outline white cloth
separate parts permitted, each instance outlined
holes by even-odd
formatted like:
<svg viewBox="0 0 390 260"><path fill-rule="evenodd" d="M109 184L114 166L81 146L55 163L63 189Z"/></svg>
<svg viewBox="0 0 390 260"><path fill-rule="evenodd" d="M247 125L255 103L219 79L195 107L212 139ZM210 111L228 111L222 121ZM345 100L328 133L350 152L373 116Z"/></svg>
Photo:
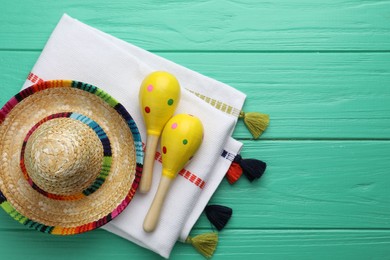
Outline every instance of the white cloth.
<svg viewBox="0 0 390 260"><path fill-rule="evenodd" d="M161 214L159 223L155 231L151 233L144 232L142 226L143 221L155 194L161 174L161 164L156 160L151 190L146 194L137 193L128 207L119 216L103 227L105 229L151 250L168 259L176 240L185 240L207 203L223 178L233 158L241 148L242 144L230 137L238 118L219 110L190 93L187 89L203 94L223 102L237 109L241 109L245 99L245 95L229 86L190 70L84 24L72 18L65 14L53 32L44 49L24 85L24 89L39 80L62 79L68 79L85 82L97 86L110 94L120 102L127 109L134 119L141 133L142 139L146 140L145 128L139 107L138 96L139 87L144 77L151 72L157 70L167 71L177 76L182 88L182 94L176 113L187 113L192 114L200 118L204 126L204 141L193 159L186 167L188 171L205 181L204 187L199 187L185 177L178 175L173 184L165 201Z"/></svg>

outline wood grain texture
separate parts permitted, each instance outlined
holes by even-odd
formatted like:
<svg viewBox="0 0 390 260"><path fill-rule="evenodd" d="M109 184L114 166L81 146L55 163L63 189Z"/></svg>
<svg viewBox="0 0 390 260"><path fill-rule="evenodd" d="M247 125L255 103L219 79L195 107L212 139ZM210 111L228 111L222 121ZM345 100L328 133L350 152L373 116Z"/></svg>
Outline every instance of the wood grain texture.
<svg viewBox="0 0 390 260"><path fill-rule="evenodd" d="M362 51L388 51L390 46L390 27L388 14L390 9L390 2L382 0L338 0L320 1L300 0L290 1L238 0L164 1L97 1L93 0L49 1L17 0L5 4L0 20L0 30L2 34L0 41L0 49L41 49L61 15L65 12L82 21L125 40L150 50L211 51L231 50L236 51L280 50L309 51L327 50Z"/></svg>
<svg viewBox="0 0 390 260"><path fill-rule="evenodd" d="M239 230L225 230L220 233L218 247L212 259L238 259L243 258L252 260L263 259L314 259L328 259L332 258L339 259L387 259L390 252L390 230L297 230L293 229L285 230L271 230L241 229ZM87 259L104 260L112 258L120 260L135 259L161 259L160 257L145 249L139 247L106 231L100 230L85 234L69 237L54 237L32 231L28 232L17 232L3 229L1 235L8 238L2 240L2 256L11 256L6 259L27 259L31 260L50 259ZM171 259L204 259L193 248L188 245L178 242L173 250ZM205 232L205 230L197 230L197 232ZM23 250L15 250L15 248L23 248Z"/></svg>
<svg viewBox="0 0 390 260"><path fill-rule="evenodd" d="M388 170L390 143L379 141L265 141L259 142L245 141L242 157L262 159L269 164L267 170L260 180L251 183L244 177L231 187L225 180L210 202L229 206L234 209L234 217L228 227L233 228L288 228L390 228L389 216L390 212L388 205L390 199ZM200 227L210 227L208 222L204 217L198 223Z"/></svg>
<svg viewBox="0 0 390 260"><path fill-rule="evenodd" d="M262 159L268 163L267 171L261 179L251 183L243 177L233 187L224 180L210 202L233 207L233 218L220 234L220 240L214 259L375 259L390 259L390 174L390 1L383 0L275 1L238 0L220 1L132 1L45 1L19 0L4 3L0 23L0 106L19 90L59 19L64 12L90 25L241 90L249 96L243 110L264 112L271 115L271 125L259 141L254 141L240 120L233 136L244 142L243 157ZM26 229L0 210L0 250L4 259L91 259L162 259L157 255L103 230L70 237L50 236ZM203 259L191 246L178 243L172 252L171 259ZM211 231L212 227L203 214L191 233L198 234Z"/></svg>
<svg viewBox="0 0 390 260"><path fill-rule="evenodd" d="M254 228L258 229L277 228L302 228L319 229L330 228L369 229L390 228L390 209L388 205L390 198L388 175L388 163L390 159L390 142L372 141L265 141L259 142L245 141L242 156L261 159L268 163L267 173L259 180L251 183L244 177L232 186L225 179L210 202L228 206L234 209L233 217L229 223L228 228L237 229L243 228L248 229ZM10 219L0 223L0 229L5 229L11 225L13 229L25 230L25 227ZM203 214L197 224L198 228L210 229L210 223Z"/></svg>
<svg viewBox="0 0 390 260"><path fill-rule="evenodd" d="M268 131L263 135L262 139L390 139L390 53L381 54L377 53L346 54L332 53L315 54L309 53L259 53L255 54L209 53L196 54L188 53L155 53L185 66L226 83L249 95L243 110L264 112L271 115L271 124ZM3 76L2 83L4 87L0 89L0 103L3 104L19 90L39 54L37 51L3 51L1 56ZM234 132L234 138L248 138L248 131L241 121Z"/></svg>

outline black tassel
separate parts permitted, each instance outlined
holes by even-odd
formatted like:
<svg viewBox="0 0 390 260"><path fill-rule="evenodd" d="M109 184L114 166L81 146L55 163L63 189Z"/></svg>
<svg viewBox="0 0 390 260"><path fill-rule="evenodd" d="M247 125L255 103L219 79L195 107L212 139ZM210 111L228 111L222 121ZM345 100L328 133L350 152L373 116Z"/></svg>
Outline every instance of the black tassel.
<svg viewBox="0 0 390 260"><path fill-rule="evenodd" d="M234 160L235 161L237 161L243 170L243 172L250 182L261 177L265 171L267 166L266 163L260 160L254 159L244 159L239 155L238 154Z"/></svg>
<svg viewBox="0 0 390 260"><path fill-rule="evenodd" d="M1 204L6 201L6 199L2 192L0 190L0 204Z"/></svg>
<svg viewBox="0 0 390 260"><path fill-rule="evenodd" d="M231 208L219 205L207 205L205 209L205 213L210 222L216 227L218 231L222 230L225 226L231 217L233 212Z"/></svg>

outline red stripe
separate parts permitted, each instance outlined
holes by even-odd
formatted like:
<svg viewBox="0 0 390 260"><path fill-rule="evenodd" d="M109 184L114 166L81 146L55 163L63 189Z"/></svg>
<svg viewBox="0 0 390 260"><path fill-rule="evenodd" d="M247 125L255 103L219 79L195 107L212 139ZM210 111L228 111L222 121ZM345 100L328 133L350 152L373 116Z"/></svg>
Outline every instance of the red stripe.
<svg viewBox="0 0 390 260"><path fill-rule="evenodd" d="M199 177L195 174L185 169L182 169L178 174L186 179L201 189L203 189L206 183L206 182ZM162 163L162 156L160 152L156 152L155 156L155 160L161 163ZM143 142L143 148L145 152L145 145Z"/></svg>

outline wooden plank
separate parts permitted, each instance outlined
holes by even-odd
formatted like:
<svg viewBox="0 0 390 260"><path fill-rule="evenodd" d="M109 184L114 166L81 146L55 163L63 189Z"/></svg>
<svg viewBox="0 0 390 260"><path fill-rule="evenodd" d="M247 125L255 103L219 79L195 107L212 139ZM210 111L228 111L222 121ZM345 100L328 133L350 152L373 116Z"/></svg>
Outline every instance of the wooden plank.
<svg viewBox="0 0 390 260"><path fill-rule="evenodd" d="M299 231L301 230L230 230L225 232L221 232L220 244L217 250L215 259L237 259L241 258L248 259L339 259L373 259L371 258L386 259L389 255L390 251L389 247L390 241L389 230L378 231L342 230L329 230L325 231L313 230Z"/></svg>
<svg viewBox="0 0 390 260"><path fill-rule="evenodd" d="M248 95L244 110L265 112L271 115L271 124L269 129L262 137L266 139L283 138L309 138L313 139L330 138L390 138L390 54L369 53L359 54L302 53L218 54L198 54L190 57L186 55L174 53L162 53L161 55L178 63L228 84L242 91ZM243 124L239 124L234 134L236 138L248 138L248 133Z"/></svg>
<svg viewBox="0 0 390 260"><path fill-rule="evenodd" d="M262 53L252 54L242 53L238 54L226 53L157 53L171 60L231 85L249 95L243 110L265 112L271 115L271 125L262 138L267 139L367 139L390 139L390 54L368 53L361 54L351 53L338 54L286 53ZM2 72L2 84L0 90L0 103L4 104L19 89L38 56L40 52L1 51L0 55L1 59L0 68ZM249 139L250 135L240 120L233 137Z"/></svg>
<svg viewBox="0 0 390 260"><path fill-rule="evenodd" d="M82 234L73 236L57 236L45 234L32 230L1 230L0 234L1 242L0 249L3 256L8 256L8 259L55 259L107 259L111 258L118 259L161 259L158 255L146 249L140 247L128 241L106 231L102 230L97 230ZM197 255L194 251L193 255Z"/></svg>
<svg viewBox="0 0 390 260"><path fill-rule="evenodd" d="M212 77L227 83L248 94L245 111L259 111L271 114L271 125L260 141L249 140L249 134L240 121L233 135L244 142L243 157L262 159L268 163L267 173L259 180L250 184L244 177L232 187L224 180L210 202L233 207L234 214L227 227L219 235L219 246L213 259L388 259L390 254L390 216L388 182L390 131L390 25L389 21L390 1L384 0L275 1L241 0L161 1L138 2L89 0L81 1L10 1L4 6L0 18L0 106L18 91L59 19L64 12L90 25ZM157 255L103 230L70 237L51 236L27 229L0 210L0 250L4 259L162 259ZM192 247L178 243L173 250L171 259L204 259ZM197 234L211 231L211 226L203 214L192 233Z"/></svg>
<svg viewBox="0 0 390 260"><path fill-rule="evenodd" d="M268 163L268 169L261 179L251 183L244 177L231 187L224 179L210 202L233 207L234 213L228 227L234 229L249 228L390 228L390 209L388 205L390 198L388 183L389 178L388 171L390 167L390 142L374 141L263 141L259 142L245 141L242 153L243 158L254 158L261 159ZM25 229L0 210L0 228ZM197 225L198 228L210 228L210 224L203 215Z"/></svg>
<svg viewBox="0 0 390 260"><path fill-rule="evenodd" d="M390 51L390 26L388 14L390 10L390 2L381 0L364 0L354 1L336 0L317 2L307 0L287 1L240 1L234 0L219 1L205 0L193 2L184 0L178 1L137 1L130 4L126 1L114 1L109 4L103 0L69 1L58 1L52 2L27 0L22 2L13 1L4 6L0 21L0 49L41 49L61 16L65 12L90 25L147 49L151 50L232 51L242 50L247 51L281 50L285 51L354 50Z"/></svg>
<svg viewBox="0 0 390 260"><path fill-rule="evenodd" d="M366 259L386 259L390 253L390 230L385 230L223 230L219 235L219 243L213 259L236 259L240 257L247 259L314 259ZM2 230L0 234L1 242L0 249L3 256L8 256L8 259L27 259L31 260L46 259L91 259L102 260L111 258L118 259L162 259L157 255L103 230L93 231L89 233L70 237L51 236L33 231L16 232ZM169 259L205 259L189 245L177 243ZM196 234L205 232L209 230L196 230Z"/></svg>
<svg viewBox="0 0 390 260"><path fill-rule="evenodd" d="M390 150L390 142L374 141L264 141L258 142L244 141L243 158L254 158L261 159L268 163L267 171L259 180L251 183L243 176L236 184L231 185L224 180L213 197L210 203L220 204L233 208L234 214L228 225L229 228L390 228L389 186ZM198 227L208 228L211 224L203 215L198 223Z"/></svg>

